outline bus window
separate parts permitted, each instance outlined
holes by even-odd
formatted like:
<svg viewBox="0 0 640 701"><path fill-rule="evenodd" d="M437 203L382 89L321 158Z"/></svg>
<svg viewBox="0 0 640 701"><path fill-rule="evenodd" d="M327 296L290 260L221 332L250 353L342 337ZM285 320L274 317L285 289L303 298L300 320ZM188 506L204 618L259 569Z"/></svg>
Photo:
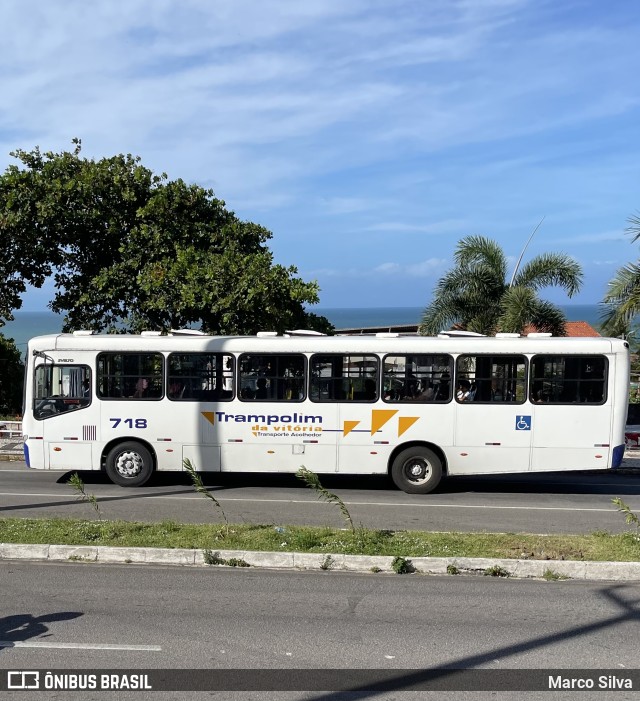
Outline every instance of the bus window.
<svg viewBox="0 0 640 701"><path fill-rule="evenodd" d="M530 397L532 402L539 403L564 404L569 403L600 404L606 402L606 391L607 359L603 356L536 355L532 360L531 385Z"/></svg>
<svg viewBox="0 0 640 701"><path fill-rule="evenodd" d="M98 397L102 399L161 399L163 392L163 356L158 353L118 353L106 352L98 355L97 364L97 389Z"/></svg>
<svg viewBox="0 0 640 701"><path fill-rule="evenodd" d="M231 401L234 396L234 356L221 353L170 353L168 361L167 395L170 400L201 401Z"/></svg>
<svg viewBox="0 0 640 701"><path fill-rule="evenodd" d="M396 355L384 357L383 400L389 402L417 401L422 402L446 402L450 400L451 394L450 380L453 367L453 359L447 355Z"/></svg>
<svg viewBox="0 0 640 701"><path fill-rule="evenodd" d="M242 354L239 360L239 396L242 401L260 401L297 402L305 399L305 356L298 354Z"/></svg>
<svg viewBox="0 0 640 701"><path fill-rule="evenodd" d="M38 419L43 419L64 412L75 409L86 408L91 402L91 369L87 366L44 364L35 368L34 417Z"/></svg>
<svg viewBox="0 0 640 701"><path fill-rule="evenodd" d="M526 358L522 355L462 355L457 358L456 365L456 378L458 391L455 398L460 402L503 403L520 404L526 400Z"/></svg>
<svg viewBox="0 0 640 701"><path fill-rule="evenodd" d="M358 355L329 354L311 356L311 375L310 396L311 400L316 402L353 401L373 402L378 399L379 360L377 356L369 355Z"/></svg>

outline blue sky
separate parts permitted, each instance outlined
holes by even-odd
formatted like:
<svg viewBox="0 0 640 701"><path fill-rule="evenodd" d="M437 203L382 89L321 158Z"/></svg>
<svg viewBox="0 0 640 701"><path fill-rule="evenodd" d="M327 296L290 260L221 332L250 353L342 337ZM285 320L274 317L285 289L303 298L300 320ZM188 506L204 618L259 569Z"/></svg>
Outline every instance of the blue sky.
<svg viewBox="0 0 640 701"><path fill-rule="evenodd" d="M117 153L136 153L150 169L211 188L239 217L261 223L275 234L270 244L277 262L296 265L302 278L319 280L322 307L421 306L428 303L437 280L451 265L456 242L465 235L480 234L497 240L514 262L536 224L545 218L527 251L527 257L546 251L568 252L582 264L585 276L583 291L571 301L586 304L601 301L607 282L621 265L638 258L639 248L625 232L628 217L640 211L640 4L623 0L356 0L92 0L5 0L0 7L0 68L4 96L0 108L0 169L8 166L14 148L69 149L72 137L82 138L84 156L99 158ZM25 297L23 310L45 310L48 293L33 291ZM553 302L568 302L560 291L548 290L542 295Z"/></svg>

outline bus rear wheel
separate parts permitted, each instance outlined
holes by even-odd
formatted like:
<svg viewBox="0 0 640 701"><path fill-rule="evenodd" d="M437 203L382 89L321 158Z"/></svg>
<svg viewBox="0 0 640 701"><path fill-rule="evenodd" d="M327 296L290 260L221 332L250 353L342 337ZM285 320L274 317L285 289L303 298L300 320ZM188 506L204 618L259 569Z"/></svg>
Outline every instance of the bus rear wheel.
<svg viewBox="0 0 640 701"><path fill-rule="evenodd" d="M420 494L429 493L435 489L441 481L442 473L442 463L440 459L432 450L419 446L402 450L393 461L391 469L391 476L396 486L405 493Z"/></svg>
<svg viewBox="0 0 640 701"><path fill-rule="evenodd" d="M106 472L111 481L118 485L125 487L135 487L144 485L153 474L153 459L148 449L138 442L131 441L119 444L109 451L106 457Z"/></svg>

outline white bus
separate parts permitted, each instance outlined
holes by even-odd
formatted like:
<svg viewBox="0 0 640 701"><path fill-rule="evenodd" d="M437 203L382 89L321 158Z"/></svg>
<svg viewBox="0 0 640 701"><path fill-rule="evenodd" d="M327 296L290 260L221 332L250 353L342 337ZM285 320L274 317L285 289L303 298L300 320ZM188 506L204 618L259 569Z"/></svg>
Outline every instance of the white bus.
<svg viewBox="0 0 640 701"><path fill-rule="evenodd" d="M547 334L421 337L390 334L343 336L257 334L253 337L221 337L190 334L93 335L89 332L36 337L29 342L23 425L26 464L31 468L58 470L105 470L111 481L123 486L141 486L157 471L180 471L186 458L201 472L296 472L302 465L316 473L389 474L398 487L408 493L431 493L443 476L617 468L623 459L629 380L629 347L625 341L609 338L554 338Z"/></svg>

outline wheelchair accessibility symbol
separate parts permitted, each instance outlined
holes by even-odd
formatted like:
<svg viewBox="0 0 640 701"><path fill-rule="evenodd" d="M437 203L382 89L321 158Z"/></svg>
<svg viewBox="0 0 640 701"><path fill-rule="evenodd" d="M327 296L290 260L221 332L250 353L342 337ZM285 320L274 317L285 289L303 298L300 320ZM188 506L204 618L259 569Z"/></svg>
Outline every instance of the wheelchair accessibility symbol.
<svg viewBox="0 0 640 701"><path fill-rule="evenodd" d="M526 431L531 430L531 415L525 416L517 416L516 420L515 429L518 431Z"/></svg>

